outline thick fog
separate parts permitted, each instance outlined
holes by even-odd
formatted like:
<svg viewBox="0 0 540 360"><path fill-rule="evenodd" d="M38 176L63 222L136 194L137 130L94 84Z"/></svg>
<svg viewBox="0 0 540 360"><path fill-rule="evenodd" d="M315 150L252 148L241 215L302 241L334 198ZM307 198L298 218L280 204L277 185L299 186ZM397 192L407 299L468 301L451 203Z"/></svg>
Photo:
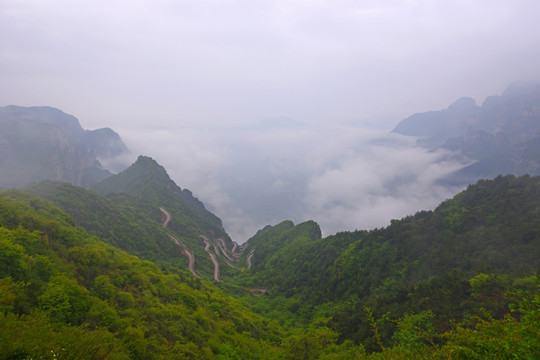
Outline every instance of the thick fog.
<svg viewBox="0 0 540 360"><path fill-rule="evenodd" d="M152 156L165 166L178 185L190 189L224 220L226 228L237 241L243 241L259 227L285 219L298 221L313 219L320 223L326 235L339 230L385 226L390 220L433 206L458 190L434 186L434 180L460 165L446 162L445 154L428 152L411 146L415 141L388 134L401 119L416 112L443 109L461 96L471 96L481 103L486 96L500 94L510 82L540 80L540 3L535 0L495 1L312 1L290 0L262 1L132 1L4 0L0 2L0 105L46 105L56 107L79 118L84 128L110 127L117 131L134 153Z"/></svg>
<svg viewBox="0 0 540 360"><path fill-rule="evenodd" d="M150 154L163 164L177 184L190 189L214 212L221 217L228 232L236 241L243 242L264 226L289 219L297 223L312 219L319 223L325 236L343 230L369 229L388 225L391 219L397 219L423 209L432 209L444 199L456 193L460 189L437 186L435 180L464 165L449 161L445 152L431 152L414 146L414 139L355 126L330 124L316 127L281 119L270 126L265 122L246 128L180 128L163 130L121 129L126 141L142 153Z"/></svg>

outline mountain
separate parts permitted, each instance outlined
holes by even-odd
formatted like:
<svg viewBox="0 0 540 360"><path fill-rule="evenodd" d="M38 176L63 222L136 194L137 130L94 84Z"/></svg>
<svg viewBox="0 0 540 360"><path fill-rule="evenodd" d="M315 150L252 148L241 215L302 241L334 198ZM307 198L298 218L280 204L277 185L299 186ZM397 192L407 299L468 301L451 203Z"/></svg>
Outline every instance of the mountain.
<svg viewBox="0 0 540 360"><path fill-rule="evenodd" d="M46 200L17 190L0 192L0 359L46 358L77 359L254 359L278 359L280 355L279 344L285 333L282 327L261 317L211 283L193 276L186 271L172 266L158 266L152 262L140 259L102 241L74 224L73 218Z"/></svg>
<svg viewBox="0 0 540 360"><path fill-rule="evenodd" d="M451 321L464 321L469 314L477 313L482 307L494 317L500 318L508 311L504 293L513 284L511 279L538 273L540 266L540 178L501 176L493 180L483 180L443 203L433 211L423 211L400 220L393 220L389 227L367 231L345 232L321 239L313 232L313 225L285 223L264 229L247 242L246 248L254 247L253 266L237 278L239 284L267 290L274 302L271 307L259 309L262 313L287 323L286 317L302 321L313 321L317 313L329 318L327 325L339 334L341 341L351 340L374 352L380 349L363 308L369 307L377 317L383 317L389 310L397 319L412 311L418 313L430 311L441 332L448 331ZM490 284L481 297L476 297L472 279L476 276L484 277ZM381 337L385 344L391 344L391 334L396 331L395 324L385 323ZM262 248L260 260L254 257ZM274 314L274 309L279 309L280 315Z"/></svg>
<svg viewBox="0 0 540 360"><path fill-rule="evenodd" d="M481 109L476 104L474 99L467 97L463 97L452 104L446 109L439 111L432 111L415 114L401 121L392 131L399 134L410 136L416 136L421 138L421 144L431 147L441 145L447 140L452 137L463 135L470 128L479 124L478 117Z"/></svg>
<svg viewBox="0 0 540 360"><path fill-rule="evenodd" d="M242 275L256 280L271 281L270 284L254 283L259 286L271 285L275 292L285 294L293 287L297 288L296 295L300 294L299 280L292 284L284 280L275 281L275 276L266 276L266 272L279 272L282 276L301 279L316 278L332 273L327 282L317 287L325 294L315 296L315 286L306 286L312 293L308 296L311 300L347 297L353 295L364 296L415 283L459 269L466 277L481 272L528 273L537 271L540 265L540 220L540 177L518 176L500 176L493 180L482 180L441 204L434 211L423 211L400 220L395 220L386 228L339 233L322 239L317 234L317 224L309 222L295 226L289 221L260 231L244 245L248 249L254 249L253 264L248 272ZM392 283L388 280L396 275Z"/></svg>
<svg viewBox="0 0 540 360"><path fill-rule="evenodd" d="M205 208L204 204L194 197L191 191L179 187L172 181L163 167L150 157L139 156L135 163L119 174L112 176L93 186L91 190L97 193L108 197L118 204L128 205L133 203L136 199L139 203L139 208L143 210L145 218L152 219L156 223L162 224L164 217L171 219L167 223L167 230L174 240L171 244L175 242L181 245L182 250L193 265L193 272L204 276L209 275L216 280L220 280L220 276L234 273L241 269L236 264L239 260L239 253L234 252L237 246L225 231L219 218Z"/></svg>
<svg viewBox="0 0 540 360"><path fill-rule="evenodd" d="M202 256L195 255L195 272L172 259L180 257L178 249L197 246L192 237L179 235L183 226L171 226L183 205L174 206L183 190L170 183L165 171L152 158L140 157L135 166L136 179L128 168L125 189L131 193L111 193L105 196L67 184L40 182L20 191L0 192L0 352L7 358L42 356L51 353L67 358L99 357L110 359L167 359L171 358L220 359L412 358L466 358L462 352L481 359L489 355L498 358L535 358L540 352L537 329L540 296L537 272L540 265L539 178L507 176L477 183L432 211L419 212L381 229L340 233L322 239L318 225L311 221L296 225L288 221L262 229L244 245L234 247L225 255L220 240L198 237L225 268L228 255L239 269L216 281L210 272L198 266ZM187 218L180 221L207 237L216 227L205 228ZM169 236L170 255L160 250ZM122 246L144 257L145 261L121 250ZM52 199L59 207L35 194ZM510 316L512 310L521 315Z"/></svg>
<svg viewBox="0 0 540 360"><path fill-rule="evenodd" d="M0 188L19 188L36 181L45 180L64 181L79 186L89 187L111 175L109 171L103 168L98 158L113 158L125 153L127 149L118 135L110 129L84 130L76 118L57 109L49 107L21 107L12 105L0 108L0 151L2 155L0 159L0 171L3 175L0 180Z"/></svg>
<svg viewBox="0 0 540 360"><path fill-rule="evenodd" d="M222 230L221 220L213 214L205 209L204 204L194 197L191 191L178 187L170 178L164 168L151 158L141 155L131 166L119 174L112 176L93 186L91 189L99 194L124 193L129 194L150 202L159 203L163 205L175 204L179 203L184 211L193 217L190 221L201 222L206 222Z"/></svg>
<svg viewBox="0 0 540 360"><path fill-rule="evenodd" d="M500 96L489 96L479 108L472 98L461 98L444 110L415 114L403 120L392 131L403 135L419 137L417 144L430 149L443 149L452 152L454 156L470 164L440 182L444 185L465 185L473 183L480 179L489 179L501 174L528 175L540 175L540 160L537 156L540 152L540 84L530 84L518 83L510 85Z"/></svg>
<svg viewBox="0 0 540 360"><path fill-rule="evenodd" d="M48 180L37 182L18 190L0 191L0 360L28 358L105 359L422 359L540 358L540 279L540 177L498 176L492 180L482 180L430 211L421 211L378 229L343 232L323 238L318 224L311 220L298 224L288 221L264 227L240 247L229 238L221 223L189 190L180 188L154 159L142 155L130 167L87 188ZM518 140L505 149L519 149L523 159L537 159L536 138L523 136L514 121L504 126L507 116L501 116L498 126ZM448 133L464 127L457 114L476 115L470 100L464 99L442 116ZM490 133L484 128L468 132L477 142L468 141L472 147L499 146L493 139L504 139L503 132ZM66 134L78 132L76 123L68 116L60 122ZM513 104L522 109L528 91L515 91ZM435 127L424 134L428 140L445 133ZM460 144L458 135L438 145ZM36 129L61 126L38 122ZM532 165L523 160L519 165L525 168ZM500 111L513 107L507 104Z"/></svg>
<svg viewBox="0 0 540 360"><path fill-rule="evenodd" d="M173 263L184 268L183 256L180 250L169 237L161 225L161 215L158 210L155 216L149 217L145 211L146 203L127 195L117 195L109 197L102 196L92 191L66 183L47 181L42 181L30 185L22 189L26 192L50 201L72 217L75 225L83 228L90 234L98 237L105 242L109 244L141 258L159 263L166 262Z"/></svg>

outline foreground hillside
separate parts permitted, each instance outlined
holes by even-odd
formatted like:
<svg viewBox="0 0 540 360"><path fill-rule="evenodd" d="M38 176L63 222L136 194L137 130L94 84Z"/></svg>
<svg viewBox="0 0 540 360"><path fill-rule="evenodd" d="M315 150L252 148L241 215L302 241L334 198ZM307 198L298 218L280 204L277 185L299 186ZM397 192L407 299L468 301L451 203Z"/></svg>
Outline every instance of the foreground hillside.
<svg viewBox="0 0 540 360"><path fill-rule="evenodd" d="M132 168L110 180L106 196L67 184L42 182L21 191L0 192L0 359L49 358L82 359L368 359L426 359L540 358L540 283L537 277L540 264L540 178L506 176L480 182L434 209L395 221L384 229L340 233L323 239L317 224L311 221L296 225L288 221L261 230L245 244L238 247L226 236L216 216L208 215L203 205L172 183L164 170L151 159L142 157ZM216 277L216 263L232 270ZM188 249L196 263L190 267Z"/></svg>
<svg viewBox="0 0 540 360"><path fill-rule="evenodd" d="M93 358L122 359L167 359L176 358L207 359L222 355L228 359L231 354L244 359L277 358L275 349L284 335L277 325L254 314L240 303L210 284L180 269L159 267L106 244L73 224L72 218L46 201L21 192L11 191L2 193L0 199L0 310L0 357L13 359L36 358L88 359Z"/></svg>

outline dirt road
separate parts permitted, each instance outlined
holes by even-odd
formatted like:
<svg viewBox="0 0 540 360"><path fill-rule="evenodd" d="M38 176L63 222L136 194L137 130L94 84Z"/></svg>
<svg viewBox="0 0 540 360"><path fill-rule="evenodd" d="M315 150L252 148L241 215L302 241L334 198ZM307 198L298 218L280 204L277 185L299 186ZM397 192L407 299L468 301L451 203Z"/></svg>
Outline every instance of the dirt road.
<svg viewBox="0 0 540 360"><path fill-rule="evenodd" d="M196 277L202 277L195 271L194 266L195 258L193 252L188 249L180 240L170 233L168 233L169 237L178 245L182 248L182 253L187 257L188 261L188 270ZM168 224L171 219L171 215L164 207L160 206L159 209L164 215L164 219L162 225L163 228L167 228Z"/></svg>
<svg viewBox="0 0 540 360"><path fill-rule="evenodd" d="M199 236L203 239L205 246L205 250L208 254L214 266L214 270L213 275L214 280L220 282L220 274L219 263L216 258L215 254L214 254L210 251L210 247L211 245L207 237L203 235Z"/></svg>
<svg viewBox="0 0 540 360"><path fill-rule="evenodd" d="M252 249L248 255L246 259L247 265L247 269L250 269L252 264L251 260L254 254L255 249Z"/></svg>
<svg viewBox="0 0 540 360"><path fill-rule="evenodd" d="M238 261L244 252L245 244L239 247L237 243L233 243L233 247L229 254L227 247L223 238L217 238L212 240L212 243L205 235L200 235L204 242L205 246L205 250L208 254L214 266L213 277L215 281L220 282L220 265L217 256L221 256L227 265L235 269L240 270L238 266L234 265L233 262ZM172 233L168 232L169 237L179 246L182 248L182 254L186 256L188 261L188 269L195 277L202 277L194 270L194 264L195 260L194 253L191 251L176 237ZM159 208L163 215L162 227L166 229L172 218L171 214L161 205ZM246 258L248 270L251 266L252 262L251 262L255 249L252 249ZM257 293L264 292L258 289L257 288ZM213 246L213 252L211 249Z"/></svg>

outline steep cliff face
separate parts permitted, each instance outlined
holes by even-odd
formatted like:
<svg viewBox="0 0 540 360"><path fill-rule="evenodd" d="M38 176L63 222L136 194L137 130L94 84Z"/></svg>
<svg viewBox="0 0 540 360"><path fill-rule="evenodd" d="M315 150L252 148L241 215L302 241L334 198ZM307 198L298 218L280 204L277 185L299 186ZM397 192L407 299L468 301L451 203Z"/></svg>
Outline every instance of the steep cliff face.
<svg viewBox="0 0 540 360"><path fill-rule="evenodd" d="M472 164L452 174L443 180L442 184L464 185L473 183L480 179L492 178L501 174L528 175L540 175L540 84L512 84L500 95L488 97L479 108L471 98L462 98L444 110L416 114L400 122L393 131L400 134L419 137L418 145L431 149L441 148L452 152L455 158L468 160Z"/></svg>
<svg viewBox="0 0 540 360"><path fill-rule="evenodd" d="M22 187L36 181L45 180L64 181L80 186L88 187L108 177L112 174L102 166L96 156L113 157L126 153L127 149L118 135L109 129L101 129L93 131L84 130L76 118L57 109L46 107L29 107L8 106L0 108L0 188Z"/></svg>
<svg viewBox="0 0 540 360"><path fill-rule="evenodd" d="M436 147L440 146L447 149L465 151L466 155L478 160L491 155L494 151L507 150L518 144L531 140L539 134L540 126L540 84L512 84L500 95L488 97L479 108L471 98L462 98L443 110L415 114L401 121L392 132L404 135L420 137L419 144L428 147ZM483 148L490 146L487 152L470 151L469 148L478 147L479 139Z"/></svg>

